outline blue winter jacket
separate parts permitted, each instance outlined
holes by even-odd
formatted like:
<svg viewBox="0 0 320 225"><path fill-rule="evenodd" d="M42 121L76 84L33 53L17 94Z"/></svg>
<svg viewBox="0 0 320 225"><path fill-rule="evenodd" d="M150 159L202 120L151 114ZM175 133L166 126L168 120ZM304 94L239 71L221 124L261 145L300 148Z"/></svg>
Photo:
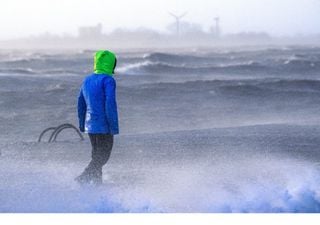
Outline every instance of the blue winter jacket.
<svg viewBox="0 0 320 225"><path fill-rule="evenodd" d="M81 87L80 93L78 99L78 107L79 129L83 132L94 134L110 134L115 135L119 133L118 118L116 98L116 83L114 79L111 74L96 73L98 71L96 67L98 61L107 60L105 59L95 59L95 73L85 78L85 79ZM113 71L115 67L116 61L115 59L114 61ZM101 67L99 71L103 72L101 69ZM110 55L109 60L110 62Z"/></svg>

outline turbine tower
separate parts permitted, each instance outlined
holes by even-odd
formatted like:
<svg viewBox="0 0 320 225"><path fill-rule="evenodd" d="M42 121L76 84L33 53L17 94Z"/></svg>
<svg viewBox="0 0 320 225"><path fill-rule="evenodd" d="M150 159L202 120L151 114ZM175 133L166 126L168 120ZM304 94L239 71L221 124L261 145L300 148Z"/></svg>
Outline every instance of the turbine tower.
<svg viewBox="0 0 320 225"><path fill-rule="evenodd" d="M216 17L214 18L215 22L215 33L216 37L219 37L220 35L220 17Z"/></svg>
<svg viewBox="0 0 320 225"><path fill-rule="evenodd" d="M169 13L176 21L176 33L178 37L180 34L180 23L181 19L187 15L187 12L184 13L179 16L169 12Z"/></svg>

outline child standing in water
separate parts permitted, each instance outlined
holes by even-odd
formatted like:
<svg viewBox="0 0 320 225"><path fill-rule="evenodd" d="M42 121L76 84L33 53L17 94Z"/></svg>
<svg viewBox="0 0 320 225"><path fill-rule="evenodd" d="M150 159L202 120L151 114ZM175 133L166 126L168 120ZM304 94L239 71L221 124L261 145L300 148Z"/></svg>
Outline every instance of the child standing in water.
<svg viewBox="0 0 320 225"><path fill-rule="evenodd" d="M117 61L115 54L109 51L102 50L95 53L94 62L94 73L86 77L81 87L78 99L78 109L79 127L80 131L88 133L92 147L92 159L81 175L74 179L83 185L85 183L102 184L102 169L109 159L113 145L113 136L119 133L118 118L116 98L116 83L113 77Z"/></svg>

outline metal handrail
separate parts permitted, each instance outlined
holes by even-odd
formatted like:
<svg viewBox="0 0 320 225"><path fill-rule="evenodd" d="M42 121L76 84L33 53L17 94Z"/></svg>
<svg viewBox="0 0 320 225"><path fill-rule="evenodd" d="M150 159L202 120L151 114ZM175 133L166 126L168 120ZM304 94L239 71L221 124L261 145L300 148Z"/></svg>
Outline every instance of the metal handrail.
<svg viewBox="0 0 320 225"><path fill-rule="evenodd" d="M59 133L63 130L66 129L70 128L76 131L78 134L81 140L84 140L84 137L83 136L78 129L74 125L70 124L63 124L56 128L56 129L51 136L49 140L49 142L55 142Z"/></svg>
<svg viewBox="0 0 320 225"><path fill-rule="evenodd" d="M46 129L40 134L40 135L38 139L38 142L41 142L43 135L47 132L51 130L55 130L57 128L55 127L50 127Z"/></svg>
<svg viewBox="0 0 320 225"><path fill-rule="evenodd" d="M76 131L79 136L81 140L84 140L84 138L82 134L81 133L78 128L71 124L67 123L65 124L63 124L57 127L50 127L44 130L40 135L38 139L38 142L41 142L41 140L44 134L50 130L54 130L53 131L48 141L49 143L54 142L55 142L58 136L58 135L62 130L71 128Z"/></svg>

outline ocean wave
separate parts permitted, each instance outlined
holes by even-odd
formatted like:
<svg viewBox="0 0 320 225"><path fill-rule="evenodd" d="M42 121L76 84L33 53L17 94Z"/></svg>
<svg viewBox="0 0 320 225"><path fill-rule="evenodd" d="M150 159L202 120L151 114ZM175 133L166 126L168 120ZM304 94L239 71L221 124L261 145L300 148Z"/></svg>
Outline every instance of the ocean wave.
<svg viewBox="0 0 320 225"><path fill-rule="evenodd" d="M67 74L65 75L71 74L75 74L75 75L79 74L83 74L88 72L89 71L74 70L70 69L66 69L60 68L43 70L43 69L22 68L9 68L7 69L0 69L0 74L9 75L51 75L58 74L56 75Z"/></svg>
<svg viewBox="0 0 320 225"><path fill-rule="evenodd" d="M199 65L201 66L179 65L175 65L170 63L158 62L154 62L147 60L147 61L126 65L116 70L121 73L132 74L139 74L150 73L161 74L165 73L184 74L188 74L192 73L193 74L206 73L217 72L221 73L228 72L252 72L262 70L266 67L256 62L251 61L241 64L235 64L223 65L225 64L214 66L207 66Z"/></svg>
<svg viewBox="0 0 320 225"><path fill-rule="evenodd" d="M267 53L258 51L258 52L217 53L206 54L200 53L194 55L182 53L180 54L162 53L158 52L145 54L140 59L136 57L133 61L126 60L119 69L119 73L136 74L165 73L186 74L190 73L195 74L205 73L206 74L211 73L250 74L254 73L261 74L279 74L298 73L303 74L311 72L314 73L320 71L320 58L318 53L313 53L309 55L305 53L297 53L293 54L290 52L285 54L281 51L276 52L272 51Z"/></svg>
<svg viewBox="0 0 320 225"><path fill-rule="evenodd" d="M265 81L244 82L240 82L232 84L225 85L220 89L229 92L227 93L232 93L236 95L241 95L264 96L273 96L275 97L280 95L278 94L283 94L288 95L289 93L292 97L297 96L301 96L302 94L306 94L311 97L310 95L314 95L318 96L320 93L320 80L305 80L289 79L285 80L285 79L281 80Z"/></svg>
<svg viewBox="0 0 320 225"><path fill-rule="evenodd" d="M85 187L79 187L72 183L74 170L70 174L70 166L53 163L45 164L33 163L31 167L22 162L18 168L14 163L5 162L7 167L3 170L8 173L1 175L9 181L2 188L0 195L2 202L0 206L0 212L30 212L37 213L41 212L52 213L58 212L63 213L77 212L88 213L320 213L320 179L318 166L302 161L295 161L290 159L262 158L258 159L254 157L243 161L236 161L231 163L221 162L208 168L200 164L191 164L182 169L178 165L163 168L156 165L151 172L139 171L145 176L144 183L138 185L136 180L128 180L123 177L123 183L114 183L110 180L100 187L89 186ZM13 174L15 179L9 179ZM155 172L159 176L152 176Z"/></svg>
<svg viewBox="0 0 320 225"><path fill-rule="evenodd" d="M297 70L297 69L301 70L305 69L320 68L320 61L307 60L297 59L288 59L290 60L286 60L283 64L285 65L285 68L289 68Z"/></svg>
<svg viewBox="0 0 320 225"><path fill-rule="evenodd" d="M281 65L263 65L262 63L249 61L249 62L240 63L232 64L222 64L214 66L198 65L200 66L181 65L177 65L169 63L147 61L130 64L121 67L117 71L121 73L132 74L165 73L183 74L220 73L228 73L232 74L243 73L251 74L255 72L263 74L272 74L287 73L291 72L296 73L305 73L309 71L314 72L320 72L320 62L314 62L298 60L287 60Z"/></svg>
<svg viewBox="0 0 320 225"><path fill-rule="evenodd" d="M144 54L140 53L124 54L119 54L119 64L116 70L118 73L131 75L170 74L203 74L256 75L279 75L283 74L287 75L294 74L318 74L320 71L320 55L317 51L309 53L307 50L300 52L297 50L283 53L283 50L273 51L267 52L263 51L243 52L212 52L168 53L156 52ZM81 74L85 73L92 68L92 58L87 53L67 54L51 54L30 53L21 56L17 54L0 60L0 73L17 74Z"/></svg>
<svg viewBox="0 0 320 225"><path fill-rule="evenodd" d="M227 57L222 57L224 56L216 57L201 56L193 55L179 54L159 53L155 52L157 53L152 53L144 55L142 59L154 62L177 64L185 64L192 63L190 64L201 63L199 64L211 63L215 61L228 60L231 58Z"/></svg>
<svg viewBox="0 0 320 225"><path fill-rule="evenodd" d="M256 59L244 58L232 58L226 59L222 58L218 59L195 56L178 55L161 53L153 53L144 56L142 60L126 63L120 67L117 71L121 73L130 74L161 74L165 73L182 74L208 74L212 73L247 74L251 74L255 73L260 74L302 73L303 74L309 72L320 72L320 60L302 59L294 57L290 57L286 59L280 59L274 58L266 60L256 57Z"/></svg>
<svg viewBox="0 0 320 225"><path fill-rule="evenodd" d="M215 96L244 97L254 97L252 98L261 97L266 98L275 99L281 96L283 97L295 99L295 97L306 97L310 99L319 98L320 96L320 80L292 79L270 79L238 79L230 80L226 79L208 80L204 80L188 81L184 83L160 83L154 84L158 86L161 85L168 87L173 90L184 90L184 88L195 90L200 89L203 91Z"/></svg>
<svg viewBox="0 0 320 225"><path fill-rule="evenodd" d="M9 68L7 69L0 69L0 73L5 74L36 74L37 72L30 68Z"/></svg>
<svg viewBox="0 0 320 225"><path fill-rule="evenodd" d="M58 68L58 69L45 70L43 71L40 70L38 73L45 74L79 74L77 75L81 74L84 74L88 71L83 71L75 70Z"/></svg>
<svg viewBox="0 0 320 225"><path fill-rule="evenodd" d="M312 92L320 92L320 80L315 80L297 79L289 79L285 80L277 80L268 82L264 82L257 84L262 87L271 88L275 90L289 91L302 92L307 92L305 91Z"/></svg>

